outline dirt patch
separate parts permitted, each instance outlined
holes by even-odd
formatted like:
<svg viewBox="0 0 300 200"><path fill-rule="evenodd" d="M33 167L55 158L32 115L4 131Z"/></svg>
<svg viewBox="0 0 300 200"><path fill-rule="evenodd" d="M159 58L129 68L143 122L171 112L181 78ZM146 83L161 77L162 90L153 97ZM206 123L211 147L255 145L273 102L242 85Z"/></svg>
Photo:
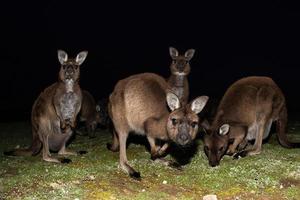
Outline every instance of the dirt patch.
<svg viewBox="0 0 300 200"><path fill-rule="evenodd" d="M4 177L10 177L14 176L18 174L18 170L14 168L10 168L6 169L3 173L0 174L0 177L6 178Z"/></svg>
<svg viewBox="0 0 300 200"><path fill-rule="evenodd" d="M186 191L182 188L174 185L163 185L159 187L159 190L172 196L177 196L177 194L185 192Z"/></svg>
<svg viewBox="0 0 300 200"><path fill-rule="evenodd" d="M284 188L292 187L295 186L299 186L300 188L300 180L298 180L290 178L285 178L287 179L281 179L280 181L280 185Z"/></svg>

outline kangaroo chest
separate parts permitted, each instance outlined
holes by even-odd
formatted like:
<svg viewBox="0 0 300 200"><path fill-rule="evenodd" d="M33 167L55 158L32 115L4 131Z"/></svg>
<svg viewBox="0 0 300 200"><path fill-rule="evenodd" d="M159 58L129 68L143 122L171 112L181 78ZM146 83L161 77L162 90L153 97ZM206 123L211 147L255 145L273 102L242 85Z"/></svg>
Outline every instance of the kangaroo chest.
<svg viewBox="0 0 300 200"><path fill-rule="evenodd" d="M169 80L171 90L178 96L180 100L182 100L184 99L188 89L186 77L187 76L180 75L172 77L170 81Z"/></svg>
<svg viewBox="0 0 300 200"><path fill-rule="evenodd" d="M60 101L60 106L61 112L63 116L61 117L64 119L70 119L74 116L77 109L76 108L78 104L79 100L79 98L77 94L73 92L69 92L62 95Z"/></svg>
<svg viewBox="0 0 300 200"><path fill-rule="evenodd" d="M172 90L179 98L180 99L184 98L185 92L184 87L171 87Z"/></svg>

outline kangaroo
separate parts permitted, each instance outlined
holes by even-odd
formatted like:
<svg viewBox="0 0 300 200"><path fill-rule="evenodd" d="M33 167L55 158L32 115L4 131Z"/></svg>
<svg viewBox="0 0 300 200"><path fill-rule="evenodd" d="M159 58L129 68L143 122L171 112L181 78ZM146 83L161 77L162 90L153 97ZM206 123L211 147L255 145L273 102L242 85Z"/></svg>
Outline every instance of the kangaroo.
<svg viewBox="0 0 300 200"><path fill-rule="evenodd" d="M170 55L172 59L172 62L170 66L171 74L171 75L168 80L168 83L171 91L178 96L179 99L182 104L183 105L187 104L189 97L189 85L187 77L190 72L190 66L189 62L192 58L194 54L195 50L194 49L190 49L186 51L184 55L179 55L178 51L174 48L170 46L169 51Z"/></svg>
<svg viewBox="0 0 300 200"><path fill-rule="evenodd" d="M45 89L39 96L33 104L31 116L32 128L32 134L33 138L31 147L28 149L19 149L3 153L6 155L11 155L15 156L22 155L37 155L42 147L42 157L44 161L60 163L61 162L70 162L70 159L64 159L60 160L51 156L50 151L58 151L58 155L76 155L77 153L70 151L66 149L66 142L68 141L72 134L76 124L76 117L81 107L82 96L79 84L80 71L79 67L84 61L87 55L87 51L80 52L75 59L68 59L67 53L61 50L58 50L58 59L61 65L59 73L59 77L58 81Z"/></svg>
<svg viewBox="0 0 300 200"><path fill-rule="evenodd" d="M99 112L100 114L100 107L96 105L96 103L93 97L88 91L84 90L82 90L82 102L81 109L79 115L79 120L85 122L85 126L89 135L90 139L91 138L95 137L95 132L98 123L101 123L100 117Z"/></svg>
<svg viewBox="0 0 300 200"><path fill-rule="evenodd" d="M109 99L107 97L100 99L97 103L97 108L99 111L100 121L99 123L101 128L102 128L106 129L111 130L113 125L112 124L111 120L108 113L108 109Z"/></svg>
<svg viewBox="0 0 300 200"><path fill-rule="evenodd" d="M272 123L276 121L277 135L281 145L288 148L299 147L299 143L293 143L289 142L286 135L287 113L285 98L281 90L271 78L267 77L258 77L254 76L240 79L234 83L228 88L221 101L218 107L216 115L211 126L207 131L204 138L204 151L208 158L210 166L218 166L222 157L226 154L231 155L235 154L233 158L243 157L247 155L255 155L260 154L262 147L262 140L268 137ZM256 140L253 146L247 146L248 142L252 140Z"/></svg>
<svg viewBox="0 0 300 200"><path fill-rule="evenodd" d="M182 146L189 144L196 136L199 119L197 115L203 108L208 100L208 96L202 96L195 99L188 105L182 106L178 96L167 90L168 84L163 77L152 73L144 73L142 74L134 75L119 81L116 85L109 99L109 114L114 125L113 144L109 147L113 151L120 150L120 168L127 172L131 177L139 179L141 174L128 164L126 153L126 143L129 132L135 132L136 134L145 135L147 138L151 148L151 159L161 161L168 166L172 163L160 158L163 156L171 141ZM162 146L156 144L156 140L165 141ZM171 112L171 114L166 105L166 101Z"/></svg>

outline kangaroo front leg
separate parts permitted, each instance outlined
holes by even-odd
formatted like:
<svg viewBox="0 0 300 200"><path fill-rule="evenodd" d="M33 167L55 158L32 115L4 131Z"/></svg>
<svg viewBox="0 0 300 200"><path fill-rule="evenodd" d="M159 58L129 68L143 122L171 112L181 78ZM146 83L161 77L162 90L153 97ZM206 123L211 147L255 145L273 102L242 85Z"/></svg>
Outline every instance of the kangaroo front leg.
<svg viewBox="0 0 300 200"><path fill-rule="evenodd" d="M130 175L130 177L137 179L140 179L140 173L134 170L128 163L126 152L126 143L128 135L128 133L124 132L118 132L119 137L120 151L120 168Z"/></svg>
<svg viewBox="0 0 300 200"><path fill-rule="evenodd" d="M158 154L159 150L159 145L158 147L155 143L155 139L149 136L147 138L150 145L151 151L151 159L154 160L158 158L159 156L159 152Z"/></svg>
<svg viewBox="0 0 300 200"><path fill-rule="evenodd" d="M149 142L151 149L151 159L157 162L161 163L167 166L173 167L179 169L180 169L180 164L179 164L176 162L162 158L164 156L167 149L169 147L169 143L165 143L162 147L159 147L159 146L155 144L155 139L149 136L147 138Z"/></svg>
<svg viewBox="0 0 300 200"><path fill-rule="evenodd" d="M245 135L239 135L234 138L234 142L230 145L229 146L226 154L231 156L231 154L232 156L235 152L236 154L237 148L243 141L245 137Z"/></svg>

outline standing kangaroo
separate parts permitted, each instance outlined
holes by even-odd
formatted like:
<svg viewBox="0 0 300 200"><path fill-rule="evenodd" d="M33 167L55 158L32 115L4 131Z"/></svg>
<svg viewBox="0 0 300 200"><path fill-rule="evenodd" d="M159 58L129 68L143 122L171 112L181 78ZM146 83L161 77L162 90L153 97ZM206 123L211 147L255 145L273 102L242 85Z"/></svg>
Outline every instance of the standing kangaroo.
<svg viewBox="0 0 300 200"><path fill-rule="evenodd" d="M170 55L172 59L172 62L170 66L171 74L171 75L168 80L168 82L170 89L173 93L177 95L182 105L184 105L188 103L189 93L189 85L187 77L190 72L190 66L189 62L192 58L194 54L195 50L194 49L190 49L186 51L184 55L179 55L178 51L174 48L170 46L169 51Z"/></svg>
<svg viewBox="0 0 300 200"><path fill-rule="evenodd" d="M170 162L160 159L165 153L170 141L172 141L180 145L186 145L192 141L196 136L199 119L197 115L203 108L208 100L208 96L202 96L195 99L188 105L182 106L178 97L171 92L167 92L168 84L162 77L151 73L145 73L131 76L118 82L110 96L109 109L109 114L114 125L114 133L113 144L109 147L113 151L120 150L120 167L133 178L140 178L140 173L134 170L128 163L126 153L126 143L129 132L135 132L136 134L145 135L149 142L151 149L151 159L161 161L170 166ZM155 143L157 139L165 142L161 147ZM167 110L166 101L171 111L171 113Z"/></svg>
<svg viewBox="0 0 300 200"><path fill-rule="evenodd" d="M95 132L98 123L101 123L100 116L100 108L96 103L93 96L87 91L86 90L82 90L82 100L81 109L79 115L79 120L85 122L85 126L89 136L91 138L95 137Z"/></svg>
<svg viewBox="0 0 300 200"><path fill-rule="evenodd" d="M79 84L80 71L79 67L84 61L87 55L86 51L79 53L75 59L68 59L67 53L59 49L58 54L58 58L61 65L59 73L59 80L55 83L45 89L39 96L34 103L31 116L33 141L31 147L28 149L19 149L3 153L6 155L34 155L38 154L42 145L42 157L44 161L60 163L58 162L70 162L69 159L60 160L51 156L50 151L58 151L58 155L75 155L76 153L67 150L65 146L71 136L76 123L76 117L81 107L82 94Z"/></svg>
<svg viewBox="0 0 300 200"><path fill-rule="evenodd" d="M269 134L272 122L276 121L277 130L277 134L279 141L282 146L290 148L295 147L299 147L299 143L293 143L289 142L286 135L287 113L285 98L281 90L271 78L265 77L246 77L235 82L228 88L221 101L218 107L217 113L213 121L212 125L208 130L204 138L204 150L212 167L217 166L224 154L233 155L235 152L235 158L242 157L249 155L253 155L260 154L262 147L262 140L266 138ZM246 147L249 140L255 140L253 147Z"/></svg>

